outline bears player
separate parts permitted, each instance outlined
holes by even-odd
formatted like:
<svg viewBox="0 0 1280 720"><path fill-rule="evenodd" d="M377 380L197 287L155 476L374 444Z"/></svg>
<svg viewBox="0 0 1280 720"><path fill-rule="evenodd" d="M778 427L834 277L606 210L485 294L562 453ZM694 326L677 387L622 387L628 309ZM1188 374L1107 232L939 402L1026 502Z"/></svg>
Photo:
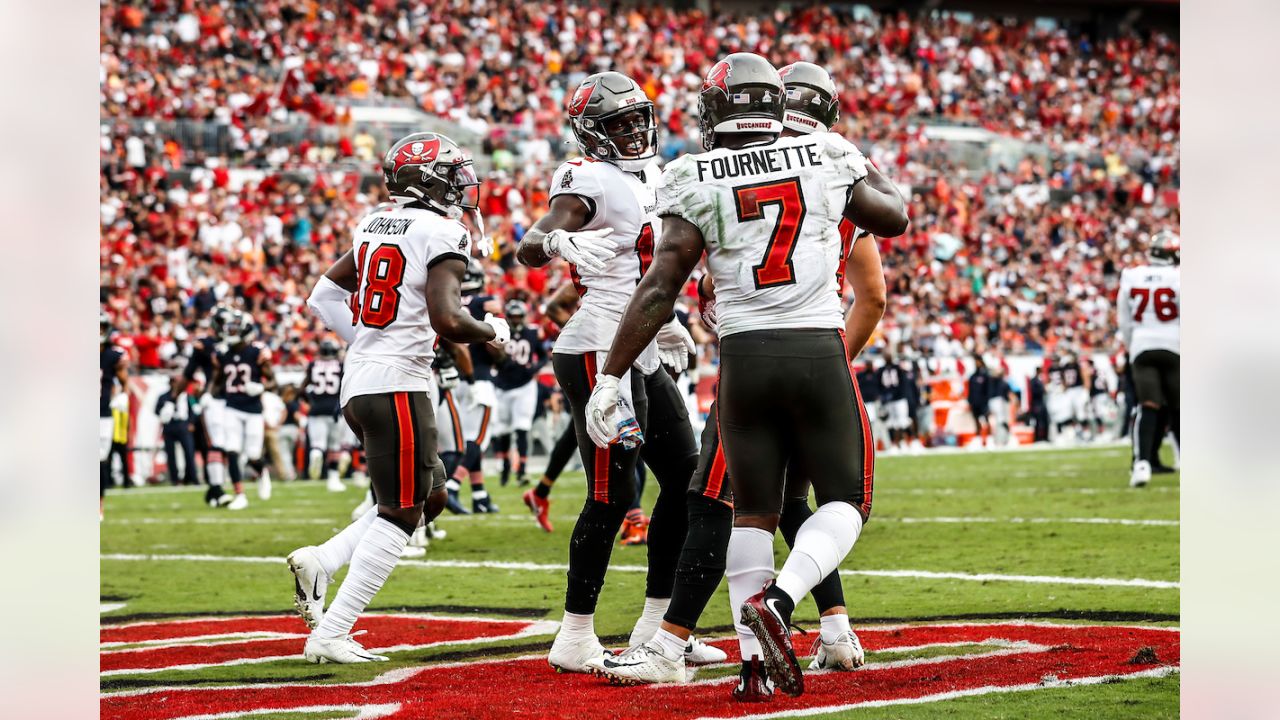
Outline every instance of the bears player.
<svg viewBox="0 0 1280 720"><path fill-rule="evenodd" d="M504 313L511 327L511 339L505 346L502 359L497 364L493 380L497 395L497 413L493 431L495 450L504 459L500 483L504 487L509 481L513 463L518 484L524 486L530 484L525 474L529 450L529 434L538 405L538 389L537 374L546 361L545 340L540 329L526 324L529 309L521 300L511 300L505 306ZM515 462L513 462L511 443L513 432L515 436Z"/></svg>
<svg viewBox="0 0 1280 720"><path fill-rule="evenodd" d="M880 398L886 414L886 421L892 448L896 450L907 449L912 420L908 395L910 378L907 377L894 349L887 349L885 363L878 369L877 380L881 390Z"/></svg>
<svg viewBox="0 0 1280 720"><path fill-rule="evenodd" d="M672 602L661 629L679 639L688 637L724 574L727 546L732 527L732 493L719 437L716 406L713 402L703 435L699 464L688 492L689 530L681 558ZM851 361L872 336L885 308L885 280L875 241L866 233L859 233L846 217L837 224L841 239L840 259L836 275L836 291L842 297L849 262L848 280L855 294L845 321L848 353ZM838 102L835 85L825 70L811 63L799 62L779 70L786 90L786 110L783 120L783 137L794 137L832 128L838 119ZM813 669L851 670L863 664L864 656L859 640L850 627L838 573L832 572L811 590L820 613L821 632L814 645ZM629 649L623 656L600 663L600 673L617 683L630 683L682 681L686 675L680 658L669 658L656 646L644 645ZM808 504L809 482L790 468L779 527L789 547L794 544L799 529L813 513ZM759 658L744 663L741 683L733 695L741 701L765 700L770 694ZM713 276L705 273L698 282L699 308L703 321L714 333L716 317ZM656 637L669 639L662 631Z"/></svg>
<svg viewBox="0 0 1280 720"><path fill-rule="evenodd" d="M385 155L383 169L385 184L397 207L372 211L357 224L352 249L327 271L308 298L308 305L328 327L349 340L340 397L345 418L362 441L377 504L324 544L295 550L287 559L295 578L295 605L312 630L303 655L310 662L356 663L388 660L363 648L351 635L352 626L390 574L421 519L432 520L445 506L444 475L437 452L432 365L436 332L457 343L504 342L509 336L505 321L492 316L476 321L461 305L460 285L471 250L471 232L457 220L463 211L475 212L478 183L469 158L455 142L438 133L415 133L396 142ZM324 610L325 590L340 568L350 562L348 573L332 604Z"/></svg>
<svg viewBox="0 0 1280 720"><path fill-rule="evenodd" d="M110 318L105 312L100 311L100 441L99 448L100 470L100 521L102 517L105 491L112 484L110 456L115 432L114 411L128 409L127 383L128 379L128 364L125 352L112 344L112 330Z"/></svg>
<svg viewBox="0 0 1280 720"><path fill-rule="evenodd" d="M339 399L343 367L338 343L329 337L321 341L317 357L309 365L306 371L307 384L305 390L309 410L306 423L309 449L308 460L308 477L313 480L319 479L323 466L328 490L335 492L345 491L345 486L339 476L338 463L342 431L341 409Z"/></svg>
<svg viewBox="0 0 1280 720"><path fill-rule="evenodd" d="M594 630L594 614L616 536L636 495L636 462L639 455L660 484L648 532L648 572L644 610L632 633L633 641L646 641L656 630L669 600L687 519L683 498L697 460L697 451L686 407L672 376L660 369L659 349L670 353L682 371L694 342L668 310L657 345L648 341L628 363L635 371L617 373L626 380L622 394L635 412L625 442L597 449L586 431L583 414L626 303L649 265L663 225L654 212L659 174L655 161L657 150L657 120L654 105L634 79L613 71L589 75L570 96L567 105L568 121L584 157L563 163L552 176L548 212L531 227L518 245L517 258L525 265L542 268L558 256L569 263L583 301L556 340L552 354L553 370L571 409L581 457L587 473L589 493L574 528L570 549L564 620L549 653L549 664L563 671L585 672L589 661L605 654Z"/></svg>
<svg viewBox="0 0 1280 720"><path fill-rule="evenodd" d="M227 467L236 496L226 507L230 510L240 510L248 507L248 500L243 491L241 456L258 475L258 493L262 500L270 498L270 476L263 459L265 428L261 395L267 390L274 388L274 376L271 364L271 352L265 345L251 341L256 330L250 314L237 308L224 318L220 340L227 346L217 353L213 384L221 388L225 403L221 447L225 451Z"/></svg>
<svg viewBox="0 0 1280 720"><path fill-rule="evenodd" d="M468 480L471 488L472 512L479 514L496 513L499 509L487 492L483 481L482 458L491 440L493 415L497 400L493 383L495 363L502 350L482 343L474 343L468 346L452 349L455 359L466 371L462 373L462 383L451 391L451 414L459 420L463 442L454 437L451 444L462 448L458 467L449 478L448 490L455 501L462 480ZM475 320L502 312L501 300L488 292L486 275L479 262L472 258L463 297L464 303ZM469 297L466 289L473 289Z"/></svg>
<svg viewBox="0 0 1280 720"><path fill-rule="evenodd" d="M199 324L207 331L195 339L190 356L183 372L183 393L194 383L201 380L199 397L195 406L200 419L202 442L206 449L205 474L208 485L203 501L212 507L225 506L233 502L234 496L224 492L226 472L223 438L226 405L222 387L213 384L223 330L237 311L229 305L218 305L211 310L207 319Z"/></svg>
<svg viewBox="0 0 1280 720"><path fill-rule="evenodd" d="M1148 264L1122 270L1117 307L1120 334L1125 345L1132 373L1137 405L1132 428L1134 458L1130 481L1131 487L1142 487L1151 481L1152 466L1157 459L1159 413L1167 410L1175 439L1180 445L1180 238L1171 231L1161 231L1150 238Z"/></svg>
<svg viewBox="0 0 1280 720"><path fill-rule="evenodd" d="M877 236L901 235L908 223L901 196L889 182L869 176L866 160L853 144L827 131L780 139L785 102L782 79L764 57L736 52L714 65L705 79L698 106L705 152L674 159L664 171L657 211L663 221L663 239L650 268L628 304L584 417L596 445L614 443L627 408L619 403L620 380L655 335L705 250L716 293L716 316L721 342L721 374L717 397L722 448L735 502L727 562L730 596L737 612L743 660L760 658L770 679L787 694L803 693L803 677L790 642L790 619L796 603L835 569L857 539L869 511L872 451L869 426L847 360L843 314L835 283L842 247L838 224L842 216ZM811 479L820 507L797 531L794 547L777 578L773 580L773 540L783 503L785 469L793 460L802 476ZM664 626L651 643L652 652L673 660L684 642Z"/></svg>

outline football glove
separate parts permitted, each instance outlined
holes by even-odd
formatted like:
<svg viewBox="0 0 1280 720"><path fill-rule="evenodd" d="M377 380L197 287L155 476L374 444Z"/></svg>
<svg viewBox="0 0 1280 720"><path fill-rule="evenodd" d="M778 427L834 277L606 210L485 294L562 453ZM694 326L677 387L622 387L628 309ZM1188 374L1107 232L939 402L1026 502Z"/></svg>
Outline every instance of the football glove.
<svg viewBox="0 0 1280 720"><path fill-rule="evenodd" d="M256 397L262 395L265 390L264 384L251 381L246 383L244 387L245 393L251 397Z"/></svg>
<svg viewBox="0 0 1280 720"><path fill-rule="evenodd" d="M603 449L617 443L627 449L635 448L643 442L643 437L634 414L627 402L619 394L619 378L601 373L596 375L596 383L586 408L587 431L594 444Z"/></svg>
<svg viewBox="0 0 1280 720"><path fill-rule="evenodd" d="M450 390L458 386L460 379L460 374L456 367L445 367L438 370L439 380L439 387L443 390Z"/></svg>
<svg viewBox="0 0 1280 720"><path fill-rule="evenodd" d="M662 326L657 333L656 339L659 358L662 364L668 366L677 374L687 369L689 356L696 351L696 346L690 334L677 318L672 318L669 322Z"/></svg>
<svg viewBox="0 0 1280 720"><path fill-rule="evenodd" d="M495 316L491 313L486 313L483 322L491 327L495 333L495 337L488 342L499 344L504 344L511 339L511 333L508 323L504 318Z"/></svg>
<svg viewBox="0 0 1280 720"><path fill-rule="evenodd" d="M608 239L613 232L613 228L603 228L595 230L580 230L571 232L560 229L555 229L545 235L542 246L548 255L561 257L576 267L580 272L597 273L604 271L605 262L614 255L614 243Z"/></svg>
<svg viewBox="0 0 1280 720"><path fill-rule="evenodd" d="M171 402L166 402L162 407L158 414L158 418L161 423L167 425L172 420L175 413L175 405Z"/></svg>
<svg viewBox="0 0 1280 720"><path fill-rule="evenodd" d="M110 409L115 411L126 412L129 410L129 399L127 393L122 392L113 396L109 404Z"/></svg>

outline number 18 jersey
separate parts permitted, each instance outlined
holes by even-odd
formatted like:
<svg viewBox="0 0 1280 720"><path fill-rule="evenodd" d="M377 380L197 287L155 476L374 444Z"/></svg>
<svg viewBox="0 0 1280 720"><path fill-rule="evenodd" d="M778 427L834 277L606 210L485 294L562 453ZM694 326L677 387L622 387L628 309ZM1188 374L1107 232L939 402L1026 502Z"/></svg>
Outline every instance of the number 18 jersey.
<svg viewBox="0 0 1280 720"><path fill-rule="evenodd" d="M350 299L356 335L347 352L341 386L341 403L344 407L353 396L404 391L433 391L432 364L436 334L427 315L426 290L428 269L442 260L456 258L465 263L471 254L471 234L461 223L424 208L384 207L365 216L358 225L352 242L357 271L357 289Z"/></svg>
<svg viewBox="0 0 1280 720"><path fill-rule="evenodd" d="M844 320L836 278L843 252L840 225L852 186L866 174L866 160L855 146L834 133L821 132L732 150L725 148L680 157L666 167L658 193L658 215L677 215L699 227L706 243L709 269L715 284L719 336L754 330L794 328L842 328Z"/></svg>

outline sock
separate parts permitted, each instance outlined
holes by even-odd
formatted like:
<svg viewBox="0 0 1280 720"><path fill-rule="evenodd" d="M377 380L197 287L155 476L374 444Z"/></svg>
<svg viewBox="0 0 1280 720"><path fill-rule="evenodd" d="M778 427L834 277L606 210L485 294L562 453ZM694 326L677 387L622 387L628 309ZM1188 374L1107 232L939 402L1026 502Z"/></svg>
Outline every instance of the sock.
<svg viewBox="0 0 1280 720"><path fill-rule="evenodd" d="M813 515L813 511L809 506L807 498L792 498L784 502L779 528L789 549L794 547L797 534L805 521ZM838 572L833 571L823 578L810 592L818 608L820 614L832 608L845 606L842 586Z"/></svg>
<svg viewBox="0 0 1280 720"><path fill-rule="evenodd" d="M569 565L565 607L567 613L590 614L594 612L607 570L614 540L620 528L625 508L619 505L587 500L575 525L569 546Z"/></svg>
<svg viewBox="0 0 1280 720"><path fill-rule="evenodd" d="M735 629L738 635L741 653L744 660L761 656L761 648L753 632L741 622L740 606L751 596L761 591L764 584L774 575L773 548L773 534L761 529L746 527L734 527L731 532L726 561L730 599Z"/></svg>
<svg viewBox="0 0 1280 720"><path fill-rule="evenodd" d="M851 628L848 616L843 614L836 614L832 615L825 615L820 617L820 634L822 641L829 644L834 642L845 634L851 632Z"/></svg>
<svg viewBox="0 0 1280 720"><path fill-rule="evenodd" d="M681 638L666 630L658 629L650 641L651 645L656 646L666 659L675 660L683 657L685 649L688 645L689 641Z"/></svg>
<svg viewBox="0 0 1280 720"><path fill-rule="evenodd" d="M515 430L515 442L517 459L516 472L517 477L523 477L529 452L529 432L525 430Z"/></svg>
<svg viewBox="0 0 1280 720"><path fill-rule="evenodd" d="M344 566L352 560L353 555L361 540L377 516L377 506L369 508L365 513L327 541L316 547L316 554L320 561L324 570L331 578Z"/></svg>
<svg viewBox="0 0 1280 720"><path fill-rule="evenodd" d="M440 453L440 458L444 467L446 478L453 479L458 468L458 466L462 458L461 454L455 451L449 451Z"/></svg>
<svg viewBox="0 0 1280 720"><path fill-rule="evenodd" d="M551 451L544 474L544 479L554 483L578 449L576 435L572 424L569 424L557 440Z"/></svg>
<svg viewBox="0 0 1280 720"><path fill-rule="evenodd" d="M596 637L594 626L594 613L576 613L565 611L557 637L563 637L568 640L592 638Z"/></svg>
<svg viewBox="0 0 1280 720"><path fill-rule="evenodd" d="M222 486L225 481L225 466L221 458L221 454L219 451L217 459L211 459L206 465L206 475L209 485L214 486Z"/></svg>
<svg viewBox="0 0 1280 720"><path fill-rule="evenodd" d="M488 498L488 494L481 483L478 488L474 484L472 487L471 497L473 501L482 501Z"/></svg>
<svg viewBox="0 0 1280 720"><path fill-rule="evenodd" d="M1149 407L1139 406L1135 420L1136 427L1135 438L1135 460L1144 460L1150 462L1152 458L1152 449L1155 445L1156 439L1156 427L1158 423L1158 411Z"/></svg>
<svg viewBox="0 0 1280 720"><path fill-rule="evenodd" d="M646 597L642 613L635 625L629 639L629 646L633 647L644 643L653 638L671 601L670 597L662 598Z"/></svg>
<svg viewBox="0 0 1280 720"><path fill-rule="evenodd" d="M538 497L544 499L548 498L555 481L545 475L534 489L534 494Z"/></svg>
<svg viewBox="0 0 1280 720"><path fill-rule="evenodd" d="M227 453L227 468L236 494L240 494L243 492L242 487L242 474L239 455L238 453Z"/></svg>
<svg viewBox="0 0 1280 720"><path fill-rule="evenodd" d="M324 458L324 452L318 449L312 449L309 454L308 477L313 480L318 479L321 471Z"/></svg>
<svg viewBox="0 0 1280 720"><path fill-rule="evenodd" d="M679 556L671 601L663 620L681 627L693 630L725 573L727 547L732 529L733 511L729 506L701 495L690 494L687 499L688 507L688 531Z"/></svg>
<svg viewBox="0 0 1280 720"><path fill-rule="evenodd" d="M355 622L381 588L396 565L401 552L407 544L410 535L385 518L376 517L360 541L352 557L349 571L337 594L314 632L318 637L339 638L348 636Z"/></svg>
<svg viewBox="0 0 1280 720"><path fill-rule="evenodd" d="M834 571L852 548L862 528L862 517L852 505L839 501L824 503L799 529L795 544L777 578L777 584L796 604L825 577Z"/></svg>

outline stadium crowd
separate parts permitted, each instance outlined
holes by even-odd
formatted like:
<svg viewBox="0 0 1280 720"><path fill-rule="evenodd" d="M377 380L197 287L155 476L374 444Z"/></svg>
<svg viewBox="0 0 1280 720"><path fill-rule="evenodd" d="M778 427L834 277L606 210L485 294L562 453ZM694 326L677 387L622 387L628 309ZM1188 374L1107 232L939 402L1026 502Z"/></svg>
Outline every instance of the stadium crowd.
<svg viewBox="0 0 1280 720"><path fill-rule="evenodd" d="M804 58L828 67L840 88L841 131L910 193L911 230L881 245L890 299L878 342L930 354L1052 352L1064 342L1082 351L1112 351L1115 342L1112 294L1141 237L1178 225L1179 47L1171 38L1134 31L1104 40L1039 23L937 14L924 16L857 14L814 5L757 16L707 15L697 9L467 0L438 3L142 0L102 2L101 299L141 368L161 369L177 363L202 316L221 299L235 298L252 311L281 364L302 364L314 354L322 328L305 312L304 300L315 279L341 251L351 224L382 198L378 185L360 181L376 171L384 140L350 120L353 103L406 103L479 134L488 175L481 206L497 248L486 264L497 291L537 302L567 281L567 267L531 270L514 263L514 244L545 206L550 173L569 151L563 113L564 92L589 72L610 68L635 76L660 109L664 158L697 149L696 92L710 59L737 50L757 51L779 64ZM1002 164L964 163L927 129L941 125L975 126L1033 149ZM176 119L223 127L231 140L214 152L167 130ZM304 134L275 132L287 123L307 126ZM233 168L259 170L246 181Z"/></svg>

